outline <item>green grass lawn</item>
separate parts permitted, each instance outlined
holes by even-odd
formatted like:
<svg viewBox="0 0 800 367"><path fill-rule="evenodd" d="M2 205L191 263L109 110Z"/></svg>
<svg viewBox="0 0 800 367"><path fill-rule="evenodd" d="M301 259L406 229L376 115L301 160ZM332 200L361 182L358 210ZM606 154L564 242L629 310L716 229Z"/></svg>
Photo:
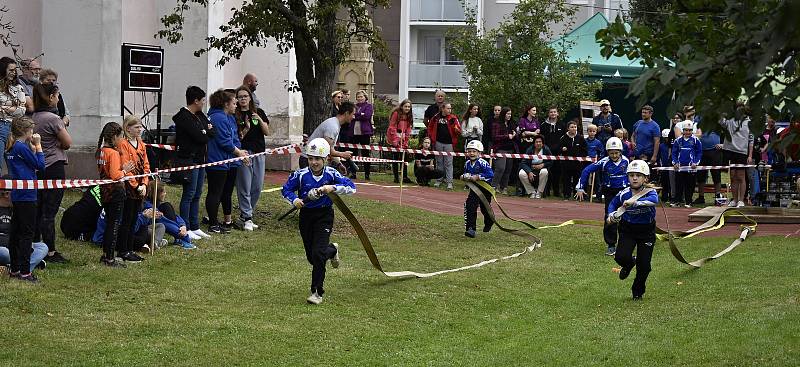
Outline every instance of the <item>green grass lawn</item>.
<svg viewBox="0 0 800 367"><path fill-rule="evenodd" d="M61 240L59 247L72 262L37 272L42 282L32 285L0 278L0 346L0 366L280 365L566 365L667 366L690 365L798 365L800 361L800 322L797 239L753 237L730 254L696 271L675 262L662 242L658 244L644 301L630 301L631 279L618 281L598 228L576 227L539 231L545 245L532 254L476 269L425 279L389 279L373 269L345 219L338 215L333 239L342 245L342 267L328 270L325 300L319 307L305 304L311 275L293 217L278 223L273 219L287 208L276 193L264 195L258 209L269 214L256 217L261 228L253 233L238 232L198 242L198 250L183 251L173 245L126 269L109 269L98 264L100 249L87 244ZM518 251L526 245L519 238L495 230L471 240L463 236L462 218L351 197L347 201L368 231L386 270L432 271L466 265ZM731 238L699 238L680 243L685 254L692 259L711 254L727 245ZM65 199L65 207L79 196L72 192ZM170 195L175 203L179 189L171 187Z"/></svg>

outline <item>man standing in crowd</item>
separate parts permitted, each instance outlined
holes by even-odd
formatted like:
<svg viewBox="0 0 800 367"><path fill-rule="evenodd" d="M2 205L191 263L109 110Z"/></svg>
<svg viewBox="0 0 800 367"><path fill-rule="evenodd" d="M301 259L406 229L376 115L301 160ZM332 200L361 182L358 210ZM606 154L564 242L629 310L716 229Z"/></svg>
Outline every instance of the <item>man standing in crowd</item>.
<svg viewBox="0 0 800 367"><path fill-rule="evenodd" d="M561 121L559 121L559 112L557 106L551 106L548 110L548 118L540 125L540 131L544 138L544 142L551 152L559 152L559 140L565 133L566 125ZM550 196L550 190L552 187L553 195L557 197L560 196L560 190L561 166L560 161L553 161L552 167L550 168L549 177L545 191L545 196Z"/></svg>
<svg viewBox="0 0 800 367"><path fill-rule="evenodd" d="M19 83L24 87L26 96L32 97L33 93L33 89L34 85L39 83L39 80L41 69L42 71L39 61L35 59L26 59L21 61L20 65L22 69L22 74L18 78ZM33 111L28 111L31 113Z"/></svg>
<svg viewBox="0 0 800 367"><path fill-rule="evenodd" d="M426 127L429 126L429 123L432 118L439 113L446 100L446 93L440 89L435 92L435 103L430 105L424 112L424 119L423 121ZM419 133L421 134L420 139L424 137L425 131L423 130ZM433 143L435 144L435 140Z"/></svg>
<svg viewBox="0 0 800 367"><path fill-rule="evenodd" d="M652 120L653 108L649 104L642 107L641 113L642 119L636 122L633 127L633 133L631 136L631 141L634 152L634 157L648 162L651 166L655 165L658 155L661 136L661 130L659 124L654 120Z"/></svg>
<svg viewBox="0 0 800 367"><path fill-rule="evenodd" d="M323 138L328 141L330 148L330 155L335 159L331 166L335 168L341 164L337 159L352 159L352 153L348 151L339 151L334 149L339 137L341 127L346 124L351 123L355 116L355 105L350 102L341 102L336 116L327 119L320 124L312 133L308 138L308 141L312 141L317 138ZM302 168L308 167L308 159L305 152L299 157L299 167Z"/></svg>
<svg viewBox="0 0 800 367"><path fill-rule="evenodd" d="M606 99L600 100L601 108L601 112L593 118L592 124L596 125L599 129L599 134L598 132L597 137L604 145L610 137L614 136L614 131L618 129L622 129L623 127L620 116L611 112L611 107L610 102Z"/></svg>
<svg viewBox="0 0 800 367"><path fill-rule="evenodd" d="M260 108L260 102L255 93L258 85L259 84L257 76L251 73L249 73L244 76L242 85L247 87L251 91L252 100L256 108Z"/></svg>

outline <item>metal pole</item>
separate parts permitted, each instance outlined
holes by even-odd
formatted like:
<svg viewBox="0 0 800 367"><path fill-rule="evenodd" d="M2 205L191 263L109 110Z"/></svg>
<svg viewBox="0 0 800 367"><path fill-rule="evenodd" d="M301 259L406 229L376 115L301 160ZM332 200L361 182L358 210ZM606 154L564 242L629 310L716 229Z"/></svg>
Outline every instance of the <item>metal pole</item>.
<svg viewBox="0 0 800 367"><path fill-rule="evenodd" d="M156 230L156 217L158 193L158 175L153 176L154 183L154 187L152 201L153 204L151 209L152 211L152 218L151 237L150 254L152 255L154 252L156 244L155 236Z"/></svg>

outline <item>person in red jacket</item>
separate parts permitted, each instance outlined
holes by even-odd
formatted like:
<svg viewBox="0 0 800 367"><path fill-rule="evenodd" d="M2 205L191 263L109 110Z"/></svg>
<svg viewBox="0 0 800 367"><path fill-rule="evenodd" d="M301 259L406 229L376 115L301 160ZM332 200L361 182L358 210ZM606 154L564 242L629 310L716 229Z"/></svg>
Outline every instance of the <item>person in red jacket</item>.
<svg viewBox="0 0 800 367"><path fill-rule="evenodd" d="M386 135L387 141L390 146L400 149L407 149L413 123L412 104L409 99L405 99L391 112L389 124ZM392 169L395 183L399 183L399 163L392 163ZM404 155L400 152L392 152L392 159L397 160L401 160ZM411 183L409 178L407 169L403 169L403 183Z"/></svg>
<svg viewBox="0 0 800 367"><path fill-rule="evenodd" d="M444 103L439 113L435 115L430 120L427 127L427 133L434 145L434 150L438 151L453 152L458 142L458 138L462 131L458 117L452 113L452 107L450 103ZM448 155L436 155L436 166L442 168L445 172L445 177L437 182L433 185L437 187L442 184L442 180L446 181L448 190L453 190L453 157Z"/></svg>

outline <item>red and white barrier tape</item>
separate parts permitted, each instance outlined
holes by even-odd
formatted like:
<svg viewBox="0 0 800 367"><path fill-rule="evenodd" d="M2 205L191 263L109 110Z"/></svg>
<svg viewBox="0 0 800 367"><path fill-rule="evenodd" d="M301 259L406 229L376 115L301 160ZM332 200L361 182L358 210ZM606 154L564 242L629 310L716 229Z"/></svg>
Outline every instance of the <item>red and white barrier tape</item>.
<svg viewBox="0 0 800 367"><path fill-rule="evenodd" d="M730 168L744 168L759 167L759 165L735 164L723 166L697 166L693 168L687 166L683 166L679 168L675 168L674 166L668 167L652 167L651 170L669 171L688 172L702 170L722 170ZM771 165L762 165L766 168L771 168Z"/></svg>
<svg viewBox="0 0 800 367"><path fill-rule="evenodd" d="M356 156L352 156L352 161L362 163L406 163L404 162L399 160L385 159L369 157Z"/></svg>
<svg viewBox="0 0 800 367"><path fill-rule="evenodd" d="M425 150L406 148L404 149L400 148L372 145L368 145L345 143L337 143L336 146L344 148L370 150L388 152L398 152L417 153L439 155L464 157L467 153L459 152L452 152L429 150ZM513 153L493 153L491 154L480 154L484 158L502 158L525 159L557 160L570 161L593 162L597 160L595 158L585 157L558 156L554 155L533 155Z"/></svg>

